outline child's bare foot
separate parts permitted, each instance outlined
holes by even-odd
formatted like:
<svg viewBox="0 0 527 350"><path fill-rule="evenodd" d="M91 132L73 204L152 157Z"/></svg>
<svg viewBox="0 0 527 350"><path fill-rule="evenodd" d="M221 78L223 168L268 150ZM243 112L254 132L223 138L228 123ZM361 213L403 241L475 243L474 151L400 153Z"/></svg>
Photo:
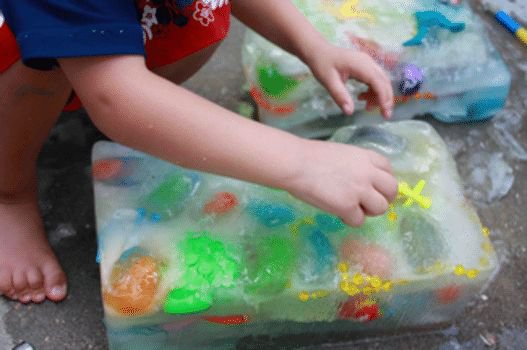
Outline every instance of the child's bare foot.
<svg viewBox="0 0 527 350"><path fill-rule="evenodd" d="M53 301L59 301L65 298L67 292L66 277L47 241L35 196L26 196L22 199L3 199L0 195L0 293L11 299L26 303L32 302L39 303L47 298Z"/></svg>

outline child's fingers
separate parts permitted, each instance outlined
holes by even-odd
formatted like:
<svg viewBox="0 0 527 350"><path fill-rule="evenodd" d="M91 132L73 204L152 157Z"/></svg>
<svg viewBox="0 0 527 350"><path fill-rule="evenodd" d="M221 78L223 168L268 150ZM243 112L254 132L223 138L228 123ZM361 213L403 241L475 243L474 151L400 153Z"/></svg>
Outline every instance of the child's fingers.
<svg viewBox="0 0 527 350"><path fill-rule="evenodd" d="M382 110L383 115L386 119L390 118L392 113L394 101L393 88L392 90L391 82L387 74L378 66L374 66L377 71L380 78L381 77L384 83L383 85L385 98L379 95L379 104Z"/></svg>
<svg viewBox="0 0 527 350"><path fill-rule="evenodd" d="M340 107L346 115L351 115L354 110L354 103L342 79L337 71L332 71L329 76L324 82L330 94L335 101Z"/></svg>
<svg viewBox="0 0 527 350"><path fill-rule="evenodd" d="M354 72L353 76L371 87L377 96L381 108L385 117L390 114L391 109L393 109L393 94L389 80L385 72L367 55L361 55L360 62L363 66L361 70L356 68L357 62L350 62L350 70Z"/></svg>
<svg viewBox="0 0 527 350"><path fill-rule="evenodd" d="M341 216L341 218L345 223L346 224L352 227L357 227L361 226L364 222L365 218L365 215L363 210L359 205L355 205L345 216Z"/></svg>
<svg viewBox="0 0 527 350"><path fill-rule="evenodd" d="M390 162L388 159L373 151L370 151L370 152L369 156L372 163L377 167L383 170L389 174L393 173L392 167Z"/></svg>
<svg viewBox="0 0 527 350"><path fill-rule="evenodd" d="M361 203L365 214L369 216L377 216L382 214L386 212L389 206L389 204L386 198L374 189L372 188L364 198L363 197Z"/></svg>
<svg viewBox="0 0 527 350"><path fill-rule="evenodd" d="M394 201L397 195L398 191L398 184L396 179L391 175L383 171L380 171L375 174L373 181L373 187L390 203Z"/></svg>

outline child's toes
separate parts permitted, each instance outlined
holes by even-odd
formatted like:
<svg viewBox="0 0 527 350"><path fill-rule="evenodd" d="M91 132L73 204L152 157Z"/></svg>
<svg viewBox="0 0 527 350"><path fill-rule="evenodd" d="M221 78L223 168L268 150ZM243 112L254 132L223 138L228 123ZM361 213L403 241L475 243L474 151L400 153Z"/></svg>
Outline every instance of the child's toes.
<svg viewBox="0 0 527 350"><path fill-rule="evenodd" d="M45 298L44 285L44 279L42 274L40 270L36 268L32 268L27 271L27 278L29 286L31 290L31 301L38 303L42 302Z"/></svg>
<svg viewBox="0 0 527 350"><path fill-rule="evenodd" d="M14 290L13 288L13 290L7 293L6 296L10 299L14 301L18 300L18 295Z"/></svg>
<svg viewBox="0 0 527 350"><path fill-rule="evenodd" d="M12 279L15 292L18 296L20 298L21 298L28 293L29 287L26 275L25 270L16 270L13 274Z"/></svg>
<svg viewBox="0 0 527 350"><path fill-rule="evenodd" d="M56 302L63 300L66 297L67 293L67 287L65 283L60 285L56 285L47 290L46 294L49 299Z"/></svg>
<svg viewBox="0 0 527 350"><path fill-rule="evenodd" d="M45 295L44 291L40 291L32 294L32 298L31 298L34 303L40 303L44 301L46 297L46 293Z"/></svg>
<svg viewBox="0 0 527 350"><path fill-rule="evenodd" d="M32 301L32 295L30 291L27 291L23 293L18 299L21 303L26 304Z"/></svg>
<svg viewBox="0 0 527 350"><path fill-rule="evenodd" d="M51 262L42 267L42 273L44 277L44 288L47 298L53 301L57 302L63 300L66 296L67 292L67 288L66 277L64 273L58 264L53 262Z"/></svg>
<svg viewBox="0 0 527 350"><path fill-rule="evenodd" d="M28 283L33 292L40 291L42 291L44 286L44 278L40 270L36 268L32 268L28 270L26 274Z"/></svg>

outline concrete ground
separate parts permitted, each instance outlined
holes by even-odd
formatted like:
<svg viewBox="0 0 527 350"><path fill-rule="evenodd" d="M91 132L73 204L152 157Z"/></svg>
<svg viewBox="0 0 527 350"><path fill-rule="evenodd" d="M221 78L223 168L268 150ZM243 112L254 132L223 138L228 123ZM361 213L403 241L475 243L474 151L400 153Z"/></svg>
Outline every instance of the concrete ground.
<svg viewBox="0 0 527 350"><path fill-rule="evenodd" d="M64 114L44 148L39 161L41 204L46 226L55 249L69 277L69 295L66 301L58 304L47 302L41 305L24 305L0 299L0 350L9 349L22 340L28 341L38 350L75 349L107 349L99 287L98 267L95 262L96 245L94 223L93 196L89 172L91 148L94 142L104 138L93 126L84 112ZM354 344L353 349L512 349L516 350L527 349L527 236L524 218L527 211L527 163L512 159L506 154L506 159L514 171L515 181L512 189L505 198L488 205L479 205L478 210L484 224L492 228L492 239L500 256L501 271L485 293L475 298L464 314L448 329L435 332L402 334L396 337L372 339ZM236 22L231 36L223 45L213 60L195 77L186 86L222 105L235 110L244 94L241 88L244 82L240 64L240 43L243 32L243 27ZM486 20L491 38L505 57L515 78L509 102L509 110L515 110L525 117L527 104L527 49L487 16ZM500 153L500 148L490 140L486 133L490 123L463 125L443 125L433 122L441 134L448 137L449 143L457 155L458 165L462 174L470 172L464 157L475 149ZM289 340L281 346L268 343L248 344L242 348L274 349L289 349L295 345L295 340ZM527 128L514 134L522 145L527 145ZM312 348L349 349L350 344L326 346L317 345ZM320 339L316 342L327 343L327 339ZM468 137L469 130L477 130Z"/></svg>

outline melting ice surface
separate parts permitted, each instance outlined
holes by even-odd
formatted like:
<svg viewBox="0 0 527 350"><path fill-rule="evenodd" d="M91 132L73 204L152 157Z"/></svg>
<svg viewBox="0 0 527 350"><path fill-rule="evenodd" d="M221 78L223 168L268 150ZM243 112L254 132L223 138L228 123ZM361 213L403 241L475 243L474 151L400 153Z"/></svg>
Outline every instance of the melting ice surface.
<svg viewBox="0 0 527 350"><path fill-rule="evenodd" d="M102 292L110 349L205 349L232 348L242 337L263 335L272 336L336 332L393 331L447 323L462 311L468 300L485 285L498 265L492 245L473 208L465 198L454 163L443 141L428 124L416 120L365 127L350 127L339 130L331 141L358 144L378 151L390 158L399 181L407 185L387 215L368 219L362 228L347 227L339 219L297 200L285 192L231 179L179 168L113 143L101 142L94 147L93 162Z"/></svg>
<svg viewBox="0 0 527 350"><path fill-rule="evenodd" d="M442 121L449 122L471 121L488 119L504 106L510 88L510 74L500 56L487 38L484 26L465 1L458 5L446 5L436 0L379 0L357 1L339 0L335 1L295 0L295 3L326 38L339 46L366 53L383 66L390 76L396 94L394 119L404 119L427 113ZM251 94L258 105L260 121L308 137L321 137L331 135L338 127L351 123L352 118L340 118L340 111L324 89L313 78L308 68L297 58L280 49L249 30L244 43L243 52L244 71L251 86ZM380 119L379 112L366 112L365 103L356 99L365 89L365 85L352 80L348 86L356 102L355 124ZM425 12L434 20L430 26L419 26L417 17ZM419 32L424 33L421 44L410 46L403 46ZM417 67L419 74L408 74L408 66Z"/></svg>
<svg viewBox="0 0 527 350"><path fill-rule="evenodd" d="M521 114L515 111L524 109L520 106L514 105L522 102L513 97L511 101L511 106L507 106L503 111L499 112L485 128L467 130L466 136L456 139L449 137L445 138L450 151L456 158L465 187L467 196L479 206L486 207L505 197L513 187L515 177L514 170L516 161L527 161L527 152L524 145L516 137L522 129L522 121Z"/></svg>

